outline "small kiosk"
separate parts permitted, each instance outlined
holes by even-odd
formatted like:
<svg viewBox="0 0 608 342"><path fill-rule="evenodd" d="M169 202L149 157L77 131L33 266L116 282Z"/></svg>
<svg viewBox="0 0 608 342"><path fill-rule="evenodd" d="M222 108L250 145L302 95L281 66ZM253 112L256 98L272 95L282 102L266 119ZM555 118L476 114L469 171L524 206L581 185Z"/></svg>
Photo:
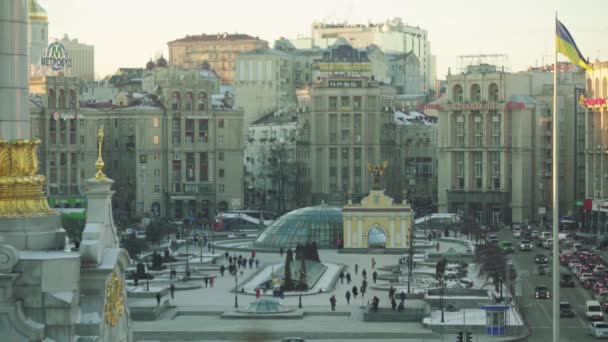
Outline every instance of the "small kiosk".
<svg viewBox="0 0 608 342"><path fill-rule="evenodd" d="M509 323L509 315L510 305L485 305L480 308L486 311L486 336L505 336L505 328Z"/></svg>

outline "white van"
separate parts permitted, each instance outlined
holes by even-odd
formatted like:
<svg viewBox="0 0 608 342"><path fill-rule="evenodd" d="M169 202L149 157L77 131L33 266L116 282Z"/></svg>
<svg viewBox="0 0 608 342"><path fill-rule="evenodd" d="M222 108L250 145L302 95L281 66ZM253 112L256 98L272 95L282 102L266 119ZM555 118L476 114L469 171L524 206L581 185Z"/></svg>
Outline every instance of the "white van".
<svg viewBox="0 0 608 342"><path fill-rule="evenodd" d="M602 321L603 319L603 312L601 306L599 302L594 300L589 300L591 301L586 301L586 305L585 318L589 320L593 320Z"/></svg>

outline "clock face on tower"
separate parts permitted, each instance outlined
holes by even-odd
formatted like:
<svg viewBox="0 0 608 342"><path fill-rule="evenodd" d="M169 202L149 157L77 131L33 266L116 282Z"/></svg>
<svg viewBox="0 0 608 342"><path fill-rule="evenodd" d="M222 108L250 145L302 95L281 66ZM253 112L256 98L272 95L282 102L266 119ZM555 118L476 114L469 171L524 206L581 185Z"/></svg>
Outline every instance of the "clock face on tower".
<svg viewBox="0 0 608 342"><path fill-rule="evenodd" d="M118 322L124 311L124 298L123 285L122 281L114 270L106 287L105 310L105 322L113 327L116 326Z"/></svg>

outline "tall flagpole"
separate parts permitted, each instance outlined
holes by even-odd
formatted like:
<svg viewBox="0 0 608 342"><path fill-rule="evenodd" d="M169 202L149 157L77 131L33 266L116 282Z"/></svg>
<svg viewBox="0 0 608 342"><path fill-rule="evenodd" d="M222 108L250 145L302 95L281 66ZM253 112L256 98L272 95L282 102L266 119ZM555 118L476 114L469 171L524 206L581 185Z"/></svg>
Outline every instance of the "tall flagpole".
<svg viewBox="0 0 608 342"><path fill-rule="evenodd" d="M559 162L558 158L559 154L559 129L557 99L557 75L558 71L557 62L557 12L556 10L554 24L554 70L553 80L554 86L553 92L552 131L553 146L552 153L552 182L553 204L552 217L553 239L553 299L553 342L559 342L560 336L560 314L559 305L560 297L559 274L559 202L558 184L559 180L558 168Z"/></svg>

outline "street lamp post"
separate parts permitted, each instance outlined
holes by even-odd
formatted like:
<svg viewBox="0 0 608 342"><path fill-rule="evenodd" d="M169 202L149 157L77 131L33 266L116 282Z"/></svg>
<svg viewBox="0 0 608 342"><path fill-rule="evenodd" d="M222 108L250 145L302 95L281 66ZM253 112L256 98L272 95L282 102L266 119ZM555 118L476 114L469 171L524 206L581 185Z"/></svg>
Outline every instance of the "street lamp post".
<svg viewBox="0 0 608 342"><path fill-rule="evenodd" d="M300 285L299 290L299 301L298 308L300 308L301 310L302 306L302 297L301 290L302 292L302 288Z"/></svg>
<svg viewBox="0 0 608 342"><path fill-rule="evenodd" d="M190 271L189 270L189 250L188 252L189 246L189 241L190 240L186 239L186 272Z"/></svg>
<svg viewBox="0 0 608 342"><path fill-rule="evenodd" d="M200 239L199 241L201 249L200 256L200 261L202 264L203 260L203 245L204 244L200 243Z"/></svg>
<svg viewBox="0 0 608 342"><path fill-rule="evenodd" d="M234 271L235 279L235 301L234 308L238 308L238 272L235 267L235 273Z"/></svg>
<svg viewBox="0 0 608 342"><path fill-rule="evenodd" d="M444 285L443 276L442 276L439 281L440 289L440 297L441 315L441 323L443 323L445 322L444 317L444 302L443 304L444 298Z"/></svg>

